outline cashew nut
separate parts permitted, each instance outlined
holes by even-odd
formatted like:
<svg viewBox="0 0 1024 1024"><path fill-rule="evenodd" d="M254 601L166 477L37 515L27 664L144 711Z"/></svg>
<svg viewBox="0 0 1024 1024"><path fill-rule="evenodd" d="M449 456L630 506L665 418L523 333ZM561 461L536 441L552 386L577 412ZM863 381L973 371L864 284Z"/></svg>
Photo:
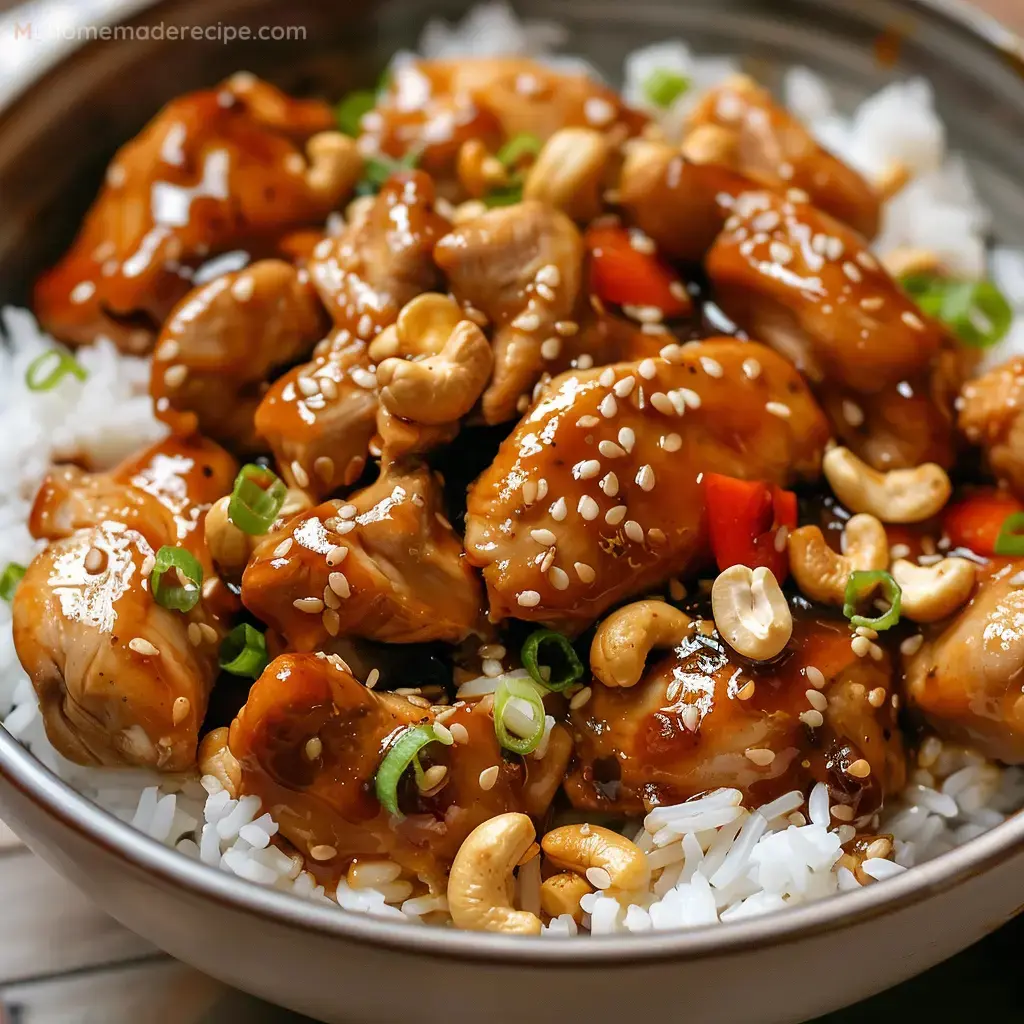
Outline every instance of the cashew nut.
<svg viewBox="0 0 1024 1024"><path fill-rule="evenodd" d="M452 920L456 927L469 930L538 935L541 931L541 921L535 914L514 909L512 904L513 870L535 838L535 828L526 814L507 812L487 820L472 831L459 848L450 870L447 893Z"/></svg>
<svg viewBox="0 0 1024 1024"><path fill-rule="evenodd" d="M579 924L583 913L580 903L581 898L593 891L587 881L579 875L571 872L564 872L547 878L541 885L540 891L541 907L544 913L553 919L567 913Z"/></svg>
<svg viewBox="0 0 1024 1024"><path fill-rule="evenodd" d="M587 128L562 128L548 139L529 172L523 190L523 198L538 200L562 210L575 221L588 222L601 214L604 174L610 158L610 145L605 136L596 130Z"/></svg>
<svg viewBox="0 0 1024 1024"><path fill-rule="evenodd" d="M204 523L205 540L214 563L223 574L232 578L238 578L247 565L254 546L252 537L244 532L230 520L228 513L230 496L220 498L208 511Z"/></svg>
<svg viewBox="0 0 1024 1024"><path fill-rule="evenodd" d="M734 565L718 575L712 587L712 610L719 633L735 651L753 660L767 660L776 656L784 649L792 634L793 624L789 606L773 573L763 566L753 570L743 565Z"/></svg>
<svg viewBox="0 0 1024 1024"><path fill-rule="evenodd" d="M808 598L821 603L840 606L844 603L847 580L852 571L886 570L889 563L889 549L885 528L873 515L859 514L852 517L845 526L843 537L844 554L837 553L828 546L820 529L815 526L804 526L792 532L788 538L789 557L791 572L802 593Z"/></svg>
<svg viewBox="0 0 1024 1024"><path fill-rule="evenodd" d="M905 188L913 178L913 173L911 168L901 160L894 160L889 162L875 180L874 187L876 191L883 200L890 200Z"/></svg>
<svg viewBox="0 0 1024 1024"><path fill-rule="evenodd" d="M333 205L352 190L363 173L364 162L355 140L338 132L326 131L311 136L306 145L306 152L309 164L304 176L307 187L314 196Z"/></svg>
<svg viewBox="0 0 1024 1024"><path fill-rule="evenodd" d="M368 352L372 360L379 363L390 357L404 356L412 358L436 355L444 348L457 324L462 320L462 312L457 303L448 296L437 293L424 293L407 303L400 312L395 323L387 328L371 343Z"/></svg>
<svg viewBox="0 0 1024 1024"><path fill-rule="evenodd" d="M508 177L506 167L487 148L483 141L476 137L465 141L459 149L456 167L457 176L460 184L470 197L480 199L493 189L508 184Z"/></svg>
<svg viewBox="0 0 1024 1024"><path fill-rule="evenodd" d="M681 149L683 156L692 163L735 166L740 135L736 131L716 124L702 124L690 131L682 142Z"/></svg>
<svg viewBox="0 0 1024 1024"><path fill-rule="evenodd" d="M870 513L885 523L915 523L927 519L941 511L953 490L945 471L935 463L927 463L914 468L880 472L867 465L847 448L835 447L825 454L823 470L836 496L850 511Z"/></svg>
<svg viewBox="0 0 1024 1024"><path fill-rule="evenodd" d="M647 657L652 649L674 647L683 640L690 625L690 618L677 609L659 600L642 600L623 607L608 617L599 625L592 642L590 653L590 666L595 677L609 687L632 687L640 681Z"/></svg>
<svg viewBox="0 0 1024 1024"><path fill-rule="evenodd" d="M646 890L650 879L650 870L644 853L633 843L621 835L603 827L586 824L561 826L547 833L540 842L543 851L555 866L584 875L591 868L603 869L609 876L610 888L622 891Z"/></svg>
<svg viewBox="0 0 1024 1024"><path fill-rule="evenodd" d="M197 763L201 776L210 775L218 779L233 799L238 797L241 780L241 768L228 746L229 731L228 727L220 727L206 734L200 743L197 754Z"/></svg>
<svg viewBox="0 0 1024 1024"><path fill-rule="evenodd" d="M463 320L456 325L443 349L436 355L417 361L389 358L379 365L376 373L381 404L393 415L409 420L430 425L456 422L471 410L489 381L494 362L493 349L480 328L473 321Z"/></svg>
<svg viewBox="0 0 1024 1024"><path fill-rule="evenodd" d="M940 620L952 614L968 600L975 584L976 570L974 563L964 558L949 557L931 566L920 566L903 559L897 560L889 571L901 589L901 615L915 622L928 623Z"/></svg>
<svg viewBox="0 0 1024 1024"><path fill-rule="evenodd" d="M534 817L540 817L546 813L563 781L574 747L572 736L564 725L555 724L551 730L543 757L539 759L532 758L527 761L527 777L522 790L522 810Z"/></svg>

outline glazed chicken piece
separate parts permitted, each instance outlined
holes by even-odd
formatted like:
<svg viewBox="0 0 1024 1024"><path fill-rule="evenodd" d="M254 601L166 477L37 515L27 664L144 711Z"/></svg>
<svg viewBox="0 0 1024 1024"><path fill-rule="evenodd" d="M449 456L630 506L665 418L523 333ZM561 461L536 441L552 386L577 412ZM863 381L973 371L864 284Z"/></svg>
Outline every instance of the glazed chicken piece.
<svg viewBox="0 0 1024 1024"><path fill-rule="evenodd" d="M736 323L786 356L812 383L841 442L878 470L916 466L929 460L949 467L954 457L952 405L966 369L960 349L939 324L925 317L868 252L861 236L815 208L764 191L744 194L733 203L732 216L708 256L706 266L719 304Z"/></svg>
<svg viewBox="0 0 1024 1024"><path fill-rule="evenodd" d="M420 171L391 176L366 214L353 220L339 237L325 239L316 249L308 272L335 324L334 333L317 348L313 361L295 368L272 384L256 412L255 430L269 442L286 481L320 498L356 482L364 469L376 425L378 405L376 379L367 344L394 322L405 303L438 284L439 275L431 256L436 241L447 231L447 222L433 211L434 191L431 180Z"/></svg>
<svg viewBox="0 0 1024 1024"><path fill-rule="evenodd" d="M243 576L242 601L257 617L284 635L291 649L310 650L338 636L353 636L397 643L413 643L430 640L461 641L471 633L483 630L481 588L463 553L462 546L442 513L441 486L425 467L394 468L369 487L352 495L348 502L332 500L298 516L257 549Z"/></svg>
<svg viewBox="0 0 1024 1024"><path fill-rule="evenodd" d="M860 658L852 652L847 622L796 613L793 636L781 658L771 663L750 662L729 648L711 628L711 620L693 624L688 636L668 655L652 659L636 687L608 687L594 681L590 700L571 714L577 762L564 787L576 808L640 815L652 804L674 804L719 787L738 788L753 806L797 788L806 793L818 780L829 783L833 802L849 803L858 818L877 811L886 795L900 791L906 779L905 755L891 699L895 675L889 656ZM828 703L823 712L816 711L806 693L817 689ZM862 778L846 769L860 759L867 761L871 772Z"/></svg>
<svg viewBox="0 0 1024 1024"><path fill-rule="evenodd" d="M958 406L958 426L968 441L981 447L992 472L1000 481L1005 481L1018 496L1024 496L1024 358L1016 358L963 385Z"/></svg>
<svg viewBox="0 0 1024 1024"><path fill-rule="evenodd" d="M400 696L368 689L351 676L341 658L320 654L286 654L273 661L252 688L245 706L231 726L229 746L241 769L240 792L257 794L279 823L281 835L337 879L355 858L388 856L428 881L433 890L442 887L447 867L464 838L482 821L511 809L541 816L554 794L568 760L568 744L551 742L544 760L532 758L505 760L496 740L493 723L484 705L460 705L446 716L445 725L465 728L465 741L449 746L433 743L421 752L423 768L439 764L447 768L442 788L420 793L410 770L397 789L403 819L393 819L375 797L374 778L387 749L404 726L433 723L436 709L420 707ZM480 785L480 772L495 766L499 769L494 785L485 791Z"/></svg>
<svg viewBox="0 0 1024 1024"><path fill-rule="evenodd" d="M218 88L189 94L169 103L136 138L118 152L107 171L106 181L71 248L58 265L38 280L33 308L46 329L69 344L90 344L99 334L112 338L124 352L148 352L167 313L188 292L191 270L212 255L237 248L273 253L277 237L296 226L317 224L349 194L363 170L354 142L334 131L332 110L323 102L294 100L248 74L237 74Z"/></svg>
<svg viewBox="0 0 1024 1024"><path fill-rule="evenodd" d="M664 357L564 374L552 381L502 446L494 462L471 487L468 498L466 549L470 562L483 568L493 622L509 617L549 623L573 633L581 631L611 605L693 567L707 550L702 475L706 471L779 484L818 476L828 425L799 375L786 361L765 347L725 338L690 345L666 347Z"/></svg>
<svg viewBox="0 0 1024 1024"><path fill-rule="evenodd" d="M161 332L153 359L150 388L156 414L178 434L186 435L199 431L242 454L260 450L253 417L264 392L279 370L309 355L326 327L324 313L311 283L290 265L280 260L263 260L239 272L225 274L191 292L172 311Z"/></svg>
<svg viewBox="0 0 1024 1024"><path fill-rule="evenodd" d="M584 127L635 135L647 118L625 107L616 93L585 75L564 74L525 58L485 58L442 61L413 61L394 67L388 92L375 111L364 118L363 129L376 149L397 158L411 151L420 153L419 165L432 174L441 176L453 170L462 143L479 139L493 152L505 141L523 133L545 140L563 127Z"/></svg>
<svg viewBox="0 0 1024 1024"><path fill-rule="evenodd" d="M804 126L773 100L769 92L746 75L735 75L718 87L707 92L691 115L682 150L693 160L727 166L771 190L784 194L790 187L805 191L813 205L870 239L877 233L882 199L863 177L818 144Z"/></svg>
<svg viewBox="0 0 1024 1024"><path fill-rule="evenodd" d="M1019 583L1019 574L1024 568L1024 562L1006 563L1000 560L991 564L988 572L979 568L977 588L972 599L950 620L925 629L925 641L917 652L905 659L905 690L909 704L918 709L941 736L968 742L987 757L1013 764L1024 763L1024 696L1021 689L1021 674L1024 669L1024 590Z"/></svg>

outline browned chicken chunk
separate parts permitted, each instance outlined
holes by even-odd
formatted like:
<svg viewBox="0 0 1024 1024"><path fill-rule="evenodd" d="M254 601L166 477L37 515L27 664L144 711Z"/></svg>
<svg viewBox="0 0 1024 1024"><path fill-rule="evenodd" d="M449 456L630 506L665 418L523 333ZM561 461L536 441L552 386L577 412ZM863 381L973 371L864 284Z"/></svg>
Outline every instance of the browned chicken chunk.
<svg viewBox="0 0 1024 1024"><path fill-rule="evenodd" d="M565 374L551 382L469 491L465 550L473 564L483 567L493 621L511 617L551 623L577 633L619 600L660 583L694 565L707 551L701 476L707 471L778 484L817 475L829 427L802 380L787 362L763 346L729 340L714 340L692 345L667 347L664 357Z"/></svg>
<svg viewBox="0 0 1024 1024"><path fill-rule="evenodd" d="M901 468L931 461L950 466L954 452L952 404L963 373L957 347L938 323L925 317L875 260L858 234L813 207L766 192L749 192L734 201L731 218L709 254L706 265L719 304L739 325L789 358L811 382L830 417L834 432L863 459L879 469Z"/></svg>
<svg viewBox="0 0 1024 1024"><path fill-rule="evenodd" d="M591 700L571 714L578 762L565 787L575 807L634 814L643 813L646 805L676 803L720 787L739 788L754 806L796 788L806 793L816 781L825 781L859 816L877 811L884 797L902 788L906 773L903 745L892 704L893 668L890 659L858 658L851 649L848 625L843 620L819 619L806 614L795 617L793 636L780 660L769 663L751 662L732 651L712 630L709 635L692 623L690 633L672 653L652 662L635 688L613 688L594 682ZM863 778L845 769L862 758L871 767ZM821 694L809 703L808 690Z"/></svg>
<svg viewBox="0 0 1024 1024"><path fill-rule="evenodd" d="M420 753L423 768L445 767L440 786L421 793L410 770L398 787L398 804L405 817L394 821L374 796L374 777L387 750L403 727L434 722L435 709L416 706L401 696L370 690L354 679L340 659L322 654L288 654L275 659L252 688L246 704L231 727L229 746L241 769L241 792L257 794L281 825L281 834L326 871L338 877L355 858L389 856L438 889L460 844L475 826L496 814L516 810L542 815L555 790L548 780L560 779L568 759L567 745L551 743L545 759L503 759L486 706L460 705L446 716L445 725L465 734L451 747L434 742ZM495 783L486 791L480 784L480 773L496 767ZM542 789L547 800L537 798Z"/></svg>
<svg viewBox="0 0 1024 1024"><path fill-rule="evenodd" d="M216 89L188 94L168 104L142 132L118 152L107 171L106 182L71 249L54 269L39 279L34 296L35 311L46 329L71 344L87 344L100 335L110 336L124 351L143 352L149 350L167 313L189 289L190 270L209 257L234 247L273 253L276 238L297 225L318 223L349 193L363 170L354 142L333 131L333 114L325 102L294 100L250 75L238 74Z"/></svg>
<svg viewBox="0 0 1024 1024"><path fill-rule="evenodd" d="M905 659L905 689L909 703L921 711L930 725L942 735L972 744L984 755L1013 764L1024 763L1024 695L1020 682L1024 669L1024 590L1019 581L1024 562L1010 563L993 563L990 572L978 571L978 586L972 600L952 619L925 629L925 641L917 652Z"/></svg>
<svg viewBox="0 0 1024 1024"><path fill-rule="evenodd" d="M769 92L746 75L737 75L705 94L692 114L683 150L693 159L726 165L768 188L784 194L790 187L805 191L815 206L871 239L878 230L881 200L877 192L856 172L819 145L803 124L774 102Z"/></svg>
<svg viewBox="0 0 1024 1024"><path fill-rule="evenodd" d="M178 434L190 434L198 430L239 452L257 451L260 447L253 416L269 383L280 369L308 356L325 331L326 319L309 279L281 260L264 260L236 273L228 273L191 292L173 309L164 326L153 359L150 389L156 414Z"/></svg>
<svg viewBox="0 0 1024 1024"><path fill-rule="evenodd" d="M958 425L967 440L983 449L990 469L999 480L1007 483L1018 496L1024 496L1024 358L1015 358L963 386L958 404Z"/></svg>
<svg viewBox="0 0 1024 1024"><path fill-rule="evenodd" d="M310 650L338 636L355 636L398 643L438 640L457 642L483 627L480 585L467 562L459 540L442 514L441 487L426 468L394 469L346 501L333 500L296 517L258 549L243 574L242 601L258 617L282 633L294 650Z"/></svg>

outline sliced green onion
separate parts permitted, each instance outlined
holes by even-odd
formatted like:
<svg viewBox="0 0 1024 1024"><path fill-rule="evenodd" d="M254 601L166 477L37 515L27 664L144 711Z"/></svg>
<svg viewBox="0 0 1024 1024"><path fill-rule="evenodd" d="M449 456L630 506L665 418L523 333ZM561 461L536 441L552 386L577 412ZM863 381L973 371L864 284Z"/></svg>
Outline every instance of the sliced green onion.
<svg viewBox="0 0 1024 1024"><path fill-rule="evenodd" d="M233 675L257 680L269 662L265 635L250 624L241 624L232 630L221 644L219 662L221 669Z"/></svg>
<svg viewBox="0 0 1024 1024"><path fill-rule="evenodd" d="M523 196L523 187L520 183L496 189L486 195L483 200L484 204L489 208L510 206L522 202Z"/></svg>
<svg viewBox="0 0 1024 1024"><path fill-rule="evenodd" d="M150 576L150 585L154 600L163 607L175 611L186 612L192 609L200 600L203 570L199 561L188 551L180 547L164 546L157 552L153 569Z"/></svg>
<svg viewBox="0 0 1024 1024"><path fill-rule="evenodd" d="M900 587L890 573L883 571L854 571L850 574L846 587L844 600L843 613L855 627L865 627L878 631L887 630L897 624L900 617L902 592ZM873 618L857 614L857 609L875 590L880 584L890 607L885 613Z"/></svg>
<svg viewBox="0 0 1024 1024"><path fill-rule="evenodd" d="M12 601L17 588L27 571L26 567L16 563L9 563L0 576L0 598L8 603Z"/></svg>
<svg viewBox="0 0 1024 1024"><path fill-rule="evenodd" d="M523 646L521 653L522 663L534 681L549 691L560 692L579 680L584 672L583 666L569 640L561 634L551 630L537 630L528 637ZM565 669L557 678L549 665L540 666L541 648L546 645L557 648L557 660ZM542 668L549 668L549 678L544 678Z"/></svg>
<svg viewBox="0 0 1024 1024"><path fill-rule="evenodd" d="M80 381L85 381L88 377L88 373L75 359L70 353L60 348L52 348L43 353L31 362L26 370L25 382L30 391L37 392L49 391L56 387L64 377L70 374Z"/></svg>
<svg viewBox="0 0 1024 1024"><path fill-rule="evenodd" d="M529 133L520 133L508 140L495 154L497 159L507 168L513 168L526 156L535 156L539 154L543 146L542 140L536 135Z"/></svg>
<svg viewBox="0 0 1024 1024"><path fill-rule="evenodd" d="M494 721L495 731L499 744L504 748L521 755L529 754L539 746L545 732L545 713L541 690L531 681L521 678L503 677L499 683L495 693L494 710Z"/></svg>
<svg viewBox="0 0 1024 1024"><path fill-rule="evenodd" d="M270 469L256 464L247 464L238 472L228 506L228 516L232 523L245 533L256 536L267 533L279 514L287 495L287 487Z"/></svg>
<svg viewBox="0 0 1024 1024"><path fill-rule="evenodd" d="M446 745L451 745L452 739L444 739L429 725L410 726L397 737L383 759L376 774L375 785L376 796L381 805L393 815L400 815L397 790L400 779L410 765L414 765L418 777L422 771L419 765L418 756L421 750L432 742L440 742Z"/></svg>
<svg viewBox="0 0 1024 1024"><path fill-rule="evenodd" d="M400 160L395 160L384 154L378 154L368 159L365 164L364 175L356 187L356 193L361 196L374 195L378 192L392 174L404 170L414 169L418 165L420 154L417 150L410 150Z"/></svg>
<svg viewBox="0 0 1024 1024"><path fill-rule="evenodd" d="M972 347L985 348L996 344L1006 336L1013 322L1013 310L999 289L990 281L960 281L927 274L905 276L901 281L903 287L925 313L940 320L950 327L964 343Z"/></svg>
<svg viewBox="0 0 1024 1024"><path fill-rule="evenodd" d="M1018 512L1009 514L1001 525L993 550L996 555L1017 557L1024 556L1024 512Z"/></svg>
<svg viewBox="0 0 1024 1024"><path fill-rule="evenodd" d="M681 96L688 91L692 83L690 78L678 72L663 68L658 68L651 72L642 84L643 91L647 99L656 106L663 108L668 108Z"/></svg>
<svg viewBox="0 0 1024 1024"><path fill-rule="evenodd" d="M341 132L356 139L361 133L361 121L364 115L371 111L376 105L377 97L376 92L369 90L356 90L347 95L335 106L335 118Z"/></svg>

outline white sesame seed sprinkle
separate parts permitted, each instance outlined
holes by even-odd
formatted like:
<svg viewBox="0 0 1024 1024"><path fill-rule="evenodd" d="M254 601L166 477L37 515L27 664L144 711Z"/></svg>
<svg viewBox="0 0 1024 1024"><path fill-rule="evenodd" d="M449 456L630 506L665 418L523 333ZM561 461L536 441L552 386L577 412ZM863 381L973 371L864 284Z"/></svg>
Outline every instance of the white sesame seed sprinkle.
<svg viewBox="0 0 1024 1024"><path fill-rule="evenodd" d="M549 513L555 522L560 522L565 520L567 515L567 504L564 497L560 497L549 507Z"/></svg>
<svg viewBox="0 0 1024 1024"><path fill-rule="evenodd" d="M604 519L607 524L615 526L619 525L623 520L627 512L627 506L623 505L619 505L608 510L605 514Z"/></svg>
<svg viewBox="0 0 1024 1024"><path fill-rule="evenodd" d="M668 396L662 392L654 392L650 397L650 403L656 410L664 415L675 415L675 408Z"/></svg>
<svg viewBox="0 0 1024 1024"><path fill-rule="evenodd" d="M626 535L630 540L636 543L643 543L644 537L643 530L637 522L633 520L627 520L623 528Z"/></svg>
<svg viewBox="0 0 1024 1024"><path fill-rule="evenodd" d="M654 470L649 464L644 464L637 473L635 480L636 484L645 492L649 492L654 489L656 481Z"/></svg>
<svg viewBox="0 0 1024 1024"><path fill-rule="evenodd" d="M562 342L560 338L553 336L544 340L540 349L542 357L547 360L551 360L555 359L560 355L562 347Z"/></svg>
<svg viewBox="0 0 1024 1024"><path fill-rule="evenodd" d="M746 758L756 765L762 767L766 767L774 762L776 755L774 751L766 748L747 748L744 753Z"/></svg>
<svg viewBox="0 0 1024 1024"><path fill-rule="evenodd" d="M136 637L129 641L128 646L131 650L140 655L146 657L154 657L159 655L161 651L149 641L141 637Z"/></svg>
<svg viewBox="0 0 1024 1024"><path fill-rule="evenodd" d="M324 610L324 603L320 598L312 597L303 598L295 599L292 603L296 610L308 614L318 614Z"/></svg>
<svg viewBox="0 0 1024 1024"><path fill-rule="evenodd" d="M922 331L925 329L925 324L917 315L910 311L904 311L901 316L903 322L915 330Z"/></svg>
<svg viewBox="0 0 1024 1024"><path fill-rule="evenodd" d="M582 461L573 466L572 473L574 479L579 480L591 479L597 477L601 471L601 463L595 459L591 459Z"/></svg>
<svg viewBox="0 0 1024 1024"><path fill-rule="evenodd" d="M604 494L610 497L615 497L619 491L619 484L617 476L614 472L610 472L600 481L600 486Z"/></svg>
<svg viewBox="0 0 1024 1024"><path fill-rule="evenodd" d="M721 378L724 372L720 363L716 360L707 356L702 356L699 361L702 368L707 375L714 378Z"/></svg>
<svg viewBox="0 0 1024 1024"><path fill-rule="evenodd" d="M598 446L599 451L602 456L612 459L624 457L626 453L624 449L619 445L612 441L605 439L600 442ZM598 472L601 466L598 463Z"/></svg>
<svg viewBox="0 0 1024 1024"><path fill-rule="evenodd" d="M585 415L580 417L576 422L576 426L585 429L589 429L598 426L601 421L599 418L591 415Z"/></svg>
<svg viewBox="0 0 1024 1024"><path fill-rule="evenodd" d="M749 357L743 361L742 368L744 375L751 380L757 379L761 373L761 365L759 361L753 357Z"/></svg>
<svg viewBox="0 0 1024 1024"><path fill-rule="evenodd" d="M554 533L548 529L540 528L530 530L531 538L537 543L547 547L554 545L557 539Z"/></svg>
<svg viewBox="0 0 1024 1024"><path fill-rule="evenodd" d="M539 592L532 590L525 590L517 595L517 602L520 607L535 607L539 604L541 599Z"/></svg>
<svg viewBox="0 0 1024 1024"><path fill-rule="evenodd" d="M640 376L648 380L653 379L657 372L656 365L653 359L649 358L644 358L640 363L637 369Z"/></svg>
<svg viewBox="0 0 1024 1024"><path fill-rule="evenodd" d="M824 723L823 715L817 710L812 709L802 713L798 716L800 721L811 728L820 728Z"/></svg>
<svg viewBox="0 0 1024 1024"><path fill-rule="evenodd" d="M662 436L659 440L659 444L662 449L668 452L676 452L681 448L682 442L682 437L677 433L673 432Z"/></svg>
<svg viewBox="0 0 1024 1024"><path fill-rule="evenodd" d="M617 403L615 398L612 394L608 394L602 400L598 407L598 411L604 418L609 419L614 417L617 412Z"/></svg>
<svg viewBox="0 0 1024 1024"><path fill-rule="evenodd" d="M478 782L481 789L485 791L490 791L496 785L498 778L500 769L498 765L493 765L480 772Z"/></svg>
<svg viewBox="0 0 1024 1024"><path fill-rule="evenodd" d="M548 578L552 585L556 590L563 591L568 588L570 581L568 574L562 569L558 567L552 567L548 572Z"/></svg>
<svg viewBox="0 0 1024 1024"><path fill-rule="evenodd" d="M821 670L814 666L809 666L805 668L805 675L808 682L817 689L822 689L826 683L825 677Z"/></svg>
<svg viewBox="0 0 1024 1024"><path fill-rule="evenodd" d="M585 583L592 583L596 577L596 572L589 564L576 561L573 566L576 573L580 580Z"/></svg>
<svg viewBox="0 0 1024 1024"><path fill-rule="evenodd" d="M309 486L310 480L308 474L299 462L296 460L291 463L291 469L292 475L296 483L301 489Z"/></svg>
<svg viewBox="0 0 1024 1024"><path fill-rule="evenodd" d="M863 274L857 265L847 260L843 265L843 273L849 280L855 283L860 283L863 279Z"/></svg>
<svg viewBox="0 0 1024 1024"><path fill-rule="evenodd" d="M805 695L812 708L820 712L824 712L828 706L828 700L824 693L817 689L812 689L805 690Z"/></svg>
<svg viewBox="0 0 1024 1024"><path fill-rule="evenodd" d="M789 406L783 403L775 401L770 401L765 404L765 410L772 415L784 419L790 418L791 414L791 410Z"/></svg>
<svg viewBox="0 0 1024 1024"><path fill-rule="evenodd" d="M293 544L293 537L287 537L279 544L275 548L273 552L273 557L280 558L287 556Z"/></svg>
<svg viewBox="0 0 1024 1024"><path fill-rule="evenodd" d="M344 546L335 546L328 551L325 557L325 561L329 567L333 567L342 563L347 556L348 552L348 548Z"/></svg>
<svg viewBox="0 0 1024 1024"><path fill-rule="evenodd" d="M579 500L577 510L581 517L587 521L592 521L596 519L600 513L599 507L594 499L588 495L582 495Z"/></svg>
<svg viewBox="0 0 1024 1024"><path fill-rule="evenodd" d="M626 398L633 390L636 383L636 379L633 375L629 375L615 382L613 389L616 396L620 398Z"/></svg>

